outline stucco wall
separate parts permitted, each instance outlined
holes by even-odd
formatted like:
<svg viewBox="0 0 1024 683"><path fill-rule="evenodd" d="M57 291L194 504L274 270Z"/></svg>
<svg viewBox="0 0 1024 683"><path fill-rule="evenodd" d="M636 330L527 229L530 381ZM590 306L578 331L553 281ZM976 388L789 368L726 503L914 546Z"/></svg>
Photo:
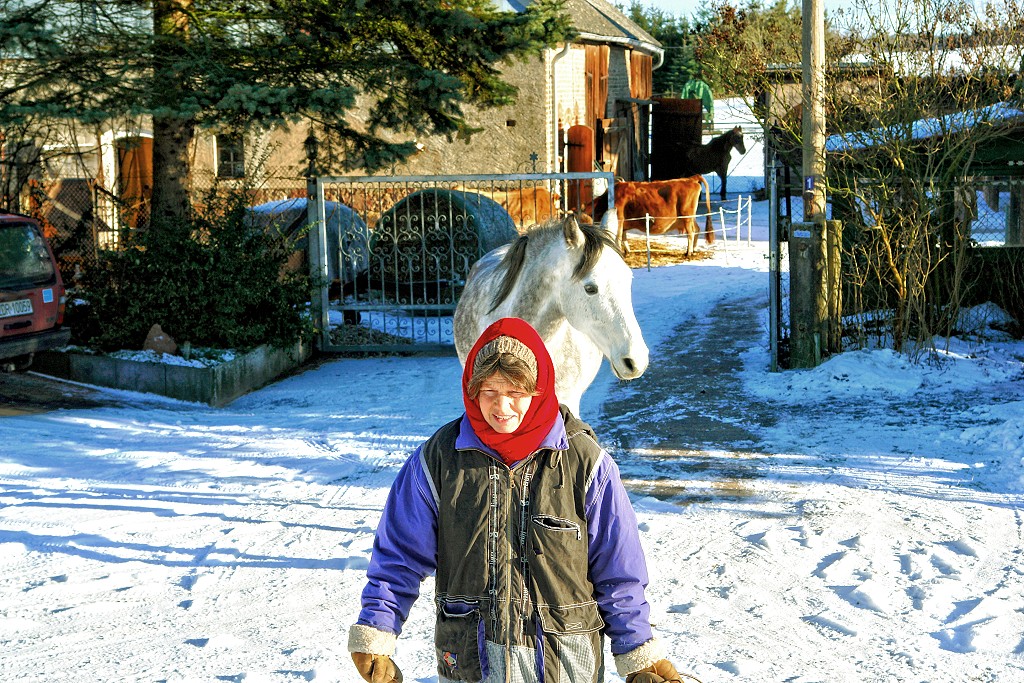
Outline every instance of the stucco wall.
<svg viewBox="0 0 1024 683"><path fill-rule="evenodd" d="M613 47L610 52L608 82L608 104L605 114L605 118L613 118L621 114L621 108L618 102L630 96L630 67L629 67L631 51L620 47Z"/></svg>
<svg viewBox="0 0 1024 683"><path fill-rule="evenodd" d="M417 140L423 146L422 150L397 172L405 174L478 174L544 172L549 152L549 138L547 101L550 85L550 77L546 59L535 58L527 62L508 65L503 72L503 79L519 88L518 102L514 105L484 111L476 108L467 108L467 121L472 127L482 129L468 141L460 140L449 141L441 135ZM531 154L537 154L536 162L531 160Z"/></svg>

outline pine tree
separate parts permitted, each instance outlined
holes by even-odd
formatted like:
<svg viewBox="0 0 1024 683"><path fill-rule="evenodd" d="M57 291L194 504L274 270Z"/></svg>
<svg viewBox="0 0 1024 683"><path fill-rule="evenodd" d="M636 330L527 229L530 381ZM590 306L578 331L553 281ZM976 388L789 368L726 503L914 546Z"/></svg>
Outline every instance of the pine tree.
<svg viewBox="0 0 1024 683"><path fill-rule="evenodd" d="M418 135L470 136L473 132L463 112L466 105L495 106L514 102L515 89L501 80L500 65L504 60L527 57L572 34L560 0L537 0L524 13L500 12L487 0L27 0L0 0L0 131L41 119L74 121L81 124L106 125L152 116L154 139L153 215L187 216L190 145L199 127L288 125L307 119L338 153L336 170L361 168L371 172L403 160L415 150L412 138ZM357 99L366 96L374 102L367 121L351 121Z"/></svg>
<svg viewBox="0 0 1024 683"><path fill-rule="evenodd" d="M626 12L630 19L661 43L664 51L664 60L661 66L654 71L652 85L655 93L676 97L697 67L694 61L690 24L686 19L680 16L675 16L656 8L642 6L637 0L632 0Z"/></svg>

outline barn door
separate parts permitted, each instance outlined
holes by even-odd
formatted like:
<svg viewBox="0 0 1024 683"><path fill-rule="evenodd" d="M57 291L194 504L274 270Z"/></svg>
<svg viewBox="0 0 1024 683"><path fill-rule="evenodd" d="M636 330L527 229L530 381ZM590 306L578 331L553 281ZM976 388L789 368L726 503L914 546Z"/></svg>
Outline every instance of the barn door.
<svg viewBox="0 0 1024 683"><path fill-rule="evenodd" d="M137 228L147 225L149 218L149 204L152 196L153 176L153 138L141 137L119 139L117 143L118 161L118 183L119 197L123 203L122 218L130 227Z"/></svg>
<svg viewBox="0 0 1024 683"><path fill-rule="evenodd" d="M596 129L599 120L605 116L607 107L608 91L608 78L610 49L609 45L594 45L586 44L585 49L586 101L586 124Z"/></svg>
<svg viewBox="0 0 1024 683"><path fill-rule="evenodd" d="M595 132L593 128L583 125L570 126L567 132L567 172L593 172L596 159L595 152ZM581 209L588 213L592 213L589 208L593 200L593 180L582 180L568 183L567 196L569 209Z"/></svg>
<svg viewBox="0 0 1024 683"><path fill-rule="evenodd" d="M696 99L656 98L652 117L651 172L651 180L660 180L682 177L682 165L688 150L702 143L702 102Z"/></svg>
<svg viewBox="0 0 1024 683"><path fill-rule="evenodd" d="M629 139L630 127L626 118L600 119L599 149L601 153L599 157L599 163L603 171L612 173L620 177L631 177L629 166Z"/></svg>

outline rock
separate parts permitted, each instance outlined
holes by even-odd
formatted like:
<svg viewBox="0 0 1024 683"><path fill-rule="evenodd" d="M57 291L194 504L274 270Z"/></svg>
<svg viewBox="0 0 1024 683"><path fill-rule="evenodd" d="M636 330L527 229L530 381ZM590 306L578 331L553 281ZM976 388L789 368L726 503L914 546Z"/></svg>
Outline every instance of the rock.
<svg viewBox="0 0 1024 683"><path fill-rule="evenodd" d="M145 351L152 351L158 353L164 353L172 355L176 354L178 348L176 343L172 337L163 331L159 324L154 324L149 331L142 348Z"/></svg>

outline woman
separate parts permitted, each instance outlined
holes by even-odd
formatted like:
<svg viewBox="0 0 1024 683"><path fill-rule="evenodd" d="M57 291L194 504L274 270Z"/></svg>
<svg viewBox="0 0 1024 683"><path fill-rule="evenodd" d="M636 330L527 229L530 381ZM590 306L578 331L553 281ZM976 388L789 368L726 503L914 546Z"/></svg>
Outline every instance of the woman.
<svg viewBox="0 0 1024 683"><path fill-rule="evenodd" d="M392 487L377 532L358 621L350 630L349 649L362 678L371 683L401 682L402 675L390 656L424 577L436 571L436 648L439 681L498 681L599 683L604 680L603 636L609 636L617 670L630 683L681 681L652 632L644 590L648 580L635 515L611 457L598 445L592 430L556 401L553 363L538 333L525 321L506 317L488 326L467 356L462 382L466 414L438 430L405 463Z"/></svg>

